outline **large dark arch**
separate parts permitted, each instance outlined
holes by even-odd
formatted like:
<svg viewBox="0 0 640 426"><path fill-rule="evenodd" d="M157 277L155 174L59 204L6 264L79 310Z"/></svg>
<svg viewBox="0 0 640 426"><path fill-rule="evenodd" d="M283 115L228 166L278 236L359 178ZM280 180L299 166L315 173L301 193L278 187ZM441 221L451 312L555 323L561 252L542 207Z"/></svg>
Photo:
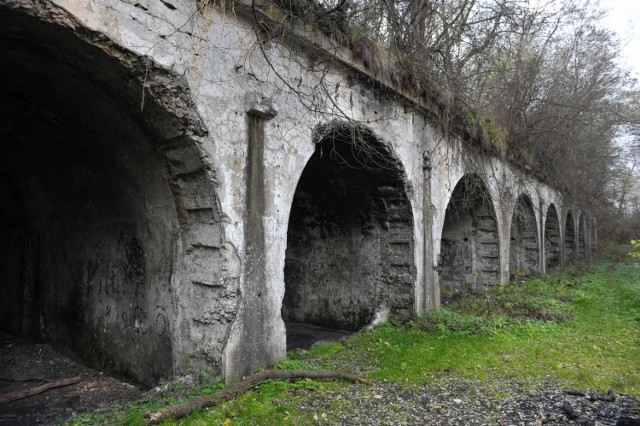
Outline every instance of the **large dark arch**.
<svg viewBox="0 0 640 426"><path fill-rule="evenodd" d="M174 373L176 317L180 316L173 298L190 289L184 286L174 287L172 282L213 284L220 256L217 252L221 244L219 213L209 171L202 160L199 147L193 138L206 133L193 107L189 106L190 95L183 79L114 45L105 37L79 26L64 10L36 1L22 9L26 2L0 5L0 48L5 59L0 63L0 142L4 151L0 159L0 231L4 235L0 243L0 329L17 336L50 343L89 365L149 385ZM207 266L195 272L196 262ZM147 93L142 107L143 83ZM180 248L192 248L186 255Z"/></svg>
<svg viewBox="0 0 640 426"><path fill-rule="evenodd" d="M545 256L546 268L548 269L560 266L561 262L561 255L560 244L561 242L559 217L555 205L551 204L548 209L545 224Z"/></svg>
<svg viewBox="0 0 640 426"><path fill-rule="evenodd" d="M290 214L285 267L285 292L282 309L283 319L287 322L314 324L350 330L356 330L370 322L376 309L384 304L394 311L412 312L414 303L415 269L413 255L413 222L410 204L405 191L402 169L390 152L370 131L347 125L336 124L319 132L316 149L306 166L297 185Z"/></svg>
<svg viewBox="0 0 640 426"><path fill-rule="evenodd" d="M454 189L446 211L442 233L440 257L438 264L441 294L441 300L445 303L458 295L467 291L483 289L490 285L500 283L500 258L498 229L495 211L487 188L483 181L475 174L466 174L458 183Z"/></svg>
<svg viewBox="0 0 640 426"><path fill-rule="evenodd" d="M511 242L510 247L510 270L512 277L520 271L538 271L539 253L537 223L533 206L528 196L523 194L518 198L511 222L510 235Z"/></svg>
<svg viewBox="0 0 640 426"><path fill-rule="evenodd" d="M569 261L575 258L576 253L576 249L575 226L573 216L570 210L566 215L564 238L564 246L565 260Z"/></svg>

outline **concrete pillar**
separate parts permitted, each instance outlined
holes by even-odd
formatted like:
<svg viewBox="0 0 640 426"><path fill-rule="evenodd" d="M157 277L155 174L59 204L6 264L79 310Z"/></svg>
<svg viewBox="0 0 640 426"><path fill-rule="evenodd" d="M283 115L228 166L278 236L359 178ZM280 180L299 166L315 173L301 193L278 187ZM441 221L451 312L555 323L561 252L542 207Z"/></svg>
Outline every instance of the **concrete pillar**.
<svg viewBox="0 0 640 426"><path fill-rule="evenodd" d="M242 297L237 318L225 352L225 378L229 381L235 381L255 372L260 368L271 365L286 354L284 328L277 325L283 321L273 308L275 301L271 283L266 274L267 252L264 222L265 214L264 131L265 122L273 118L277 113L271 106L269 101L256 94L248 94L246 100L247 140L248 148L245 179L246 208L244 222L245 251L243 273Z"/></svg>
<svg viewBox="0 0 640 426"><path fill-rule="evenodd" d="M433 265L434 235L433 237L433 209L431 197L431 157L426 153L423 157L423 221L424 243L423 257L424 293L424 302L423 306L424 310L434 310L439 308L440 304L440 291L438 283L436 281L435 265Z"/></svg>

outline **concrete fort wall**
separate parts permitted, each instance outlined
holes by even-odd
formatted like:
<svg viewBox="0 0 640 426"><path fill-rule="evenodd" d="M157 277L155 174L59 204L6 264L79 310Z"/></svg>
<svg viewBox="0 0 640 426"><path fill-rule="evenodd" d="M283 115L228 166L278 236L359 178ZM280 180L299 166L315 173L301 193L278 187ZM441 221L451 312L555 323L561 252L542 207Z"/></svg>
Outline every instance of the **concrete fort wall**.
<svg viewBox="0 0 640 426"><path fill-rule="evenodd" d="M0 211L5 238L0 249L8 260L0 272L3 299L0 306L2 328L13 334L51 342L93 365L150 385L163 377L195 371L237 379L286 356L286 321L360 329L382 308L405 316L436 308L461 293L507 283L517 268L540 273L595 250L595 220L548 185L463 141L437 132L427 115L400 94L378 89L358 64L351 65L331 52L312 52L294 42L258 42L250 14L196 1L56 0L9 0L0 5L0 41L10 58L1 68L3 81L11 83L1 106L10 124L4 127L5 158L0 176L0 190L6 201Z"/></svg>

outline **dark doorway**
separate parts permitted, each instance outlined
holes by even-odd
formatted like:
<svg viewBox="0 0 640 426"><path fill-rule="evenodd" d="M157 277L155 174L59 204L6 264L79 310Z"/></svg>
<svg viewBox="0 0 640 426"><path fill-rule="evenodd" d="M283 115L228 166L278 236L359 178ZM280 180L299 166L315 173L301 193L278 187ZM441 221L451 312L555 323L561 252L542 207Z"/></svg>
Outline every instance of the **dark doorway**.
<svg viewBox="0 0 640 426"><path fill-rule="evenodd" d="M403 174L399 165L388 149L368 131L348 125L340 125L332 128L318 142L314 153L305 168L297 185L290 215L285 267L285 293L282 309L282 317L286 322L308 324L342 330L358 330L371 321L376 310L383 305L395 312L413 312L415 273L413 247L413 224L411 208L405 192Z"/></svg>
<svg viewBox="0 0 640 426"><path fill-rule="evenodd" d="M70 30L0 7L0 47L5 58L1 63L0 132L3 154L0 158L0 231L4 235L0 242L0 329L14 336L48 343L91 366L149 385L171 374L173 365L171 332L172 322L171 283L179 224L165 165L151 138L130 114L128 109L114 93L122 91L106 82L130 82L127 72L103 50L81 40Z"/></svg>
<svg viewBox="0 0 640 426"><path fill-rule="evenodd" d="M583 257L587 255L586 232L586 226L584 216L581 215L578 226L577 252L579 257Z"/></svg>
<svg viewBox="0 0 640 426"><path fill-rule="evenodd" d="M560 228L557 210L553 204L551 204L548 209L545 225L545 254L546 268L549 269L560 266L561 261L560 246Z"/></svg>
<svg viewBox="0 0 640 426"><path fill-rule="evenodd" d="M573 217L570 211L567 214L565 225L565 237L564 242L565 258L567 261L571 260L575 258L576 247L575 234L575 227Z"/></svg>
<svg viewBox="0 0 640 426"><path fill-rule="evenodd" d="M535 215L532 204L528 196L521 195L518 199L513 215L510 231L510 269L511 279L521 273L538 272L539 253L537 231L537 225Z"/></svg>
<svg viewBox="0 0 640 426"><path fill-rule="evenodd" d="M500 256L497 221L489 193L484 183L477 175L467 174L459 181L454 190L446 211L441 241L441 248L438 268L440 279L441 299L444 304L465 292L484 289L488 286L500 283Z"/></svg>

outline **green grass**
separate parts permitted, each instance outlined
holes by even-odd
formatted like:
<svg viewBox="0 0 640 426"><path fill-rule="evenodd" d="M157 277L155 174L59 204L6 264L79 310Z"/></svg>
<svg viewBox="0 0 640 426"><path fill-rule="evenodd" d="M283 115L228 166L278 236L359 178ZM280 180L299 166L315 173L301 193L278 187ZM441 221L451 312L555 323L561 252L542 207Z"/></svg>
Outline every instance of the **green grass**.
<svg viewBox="0 0 640 426"><path fill-rule="evenodd" d="M490 389L493 378L506 377L534 385L542 380L553 380L569 388L604 392L608 390L640 396L640 271L637 260L624 255L624 251L609 251L605 254L544 277L532 279L525 283L496 288L486 293L469 295L455 304L408 321L392 321L367 332L358 333L345 341L318 345L309 350L295 352L276 366L283 369L320 368L353 370L373 380L401 383L410 386L433 382L444 376L455 376L474 380ZM335 413L348 411L352 403L332 397L336 390L346 384L305 380L296 383L268 382L234 401L196 413L178 423L187 425L222 424L229 418L232 425L276 424L289 425L330 423ZM71 424L140 424L144 410L171 402L166 399L130 404L96 418L78 417ZM207 393L221 386L200 384L191 393Z"/></svg>
<svg viewBox="0 0 640 426"><path fill-rule="evenodd" d="M373 379L422 383L433 380L434 374L445 372L473 379L484 380L497 376L507 376L523 381L543 379L548 375L566 386L581 389L609 390L640 395L640 348L638 330L640 315L640 270L630 263L622 263L613 268L608 262L603 262L593 271L580 278L574 269L543 279L536 279L528 284L497 289L485 295L474 295L462 301L459 305L423 317L406 327L388 323L372 332L358 335L348 343L354 350L341 357L349 358L349 363L358 364L374 357L379 365L368 375Z"/></svg>

